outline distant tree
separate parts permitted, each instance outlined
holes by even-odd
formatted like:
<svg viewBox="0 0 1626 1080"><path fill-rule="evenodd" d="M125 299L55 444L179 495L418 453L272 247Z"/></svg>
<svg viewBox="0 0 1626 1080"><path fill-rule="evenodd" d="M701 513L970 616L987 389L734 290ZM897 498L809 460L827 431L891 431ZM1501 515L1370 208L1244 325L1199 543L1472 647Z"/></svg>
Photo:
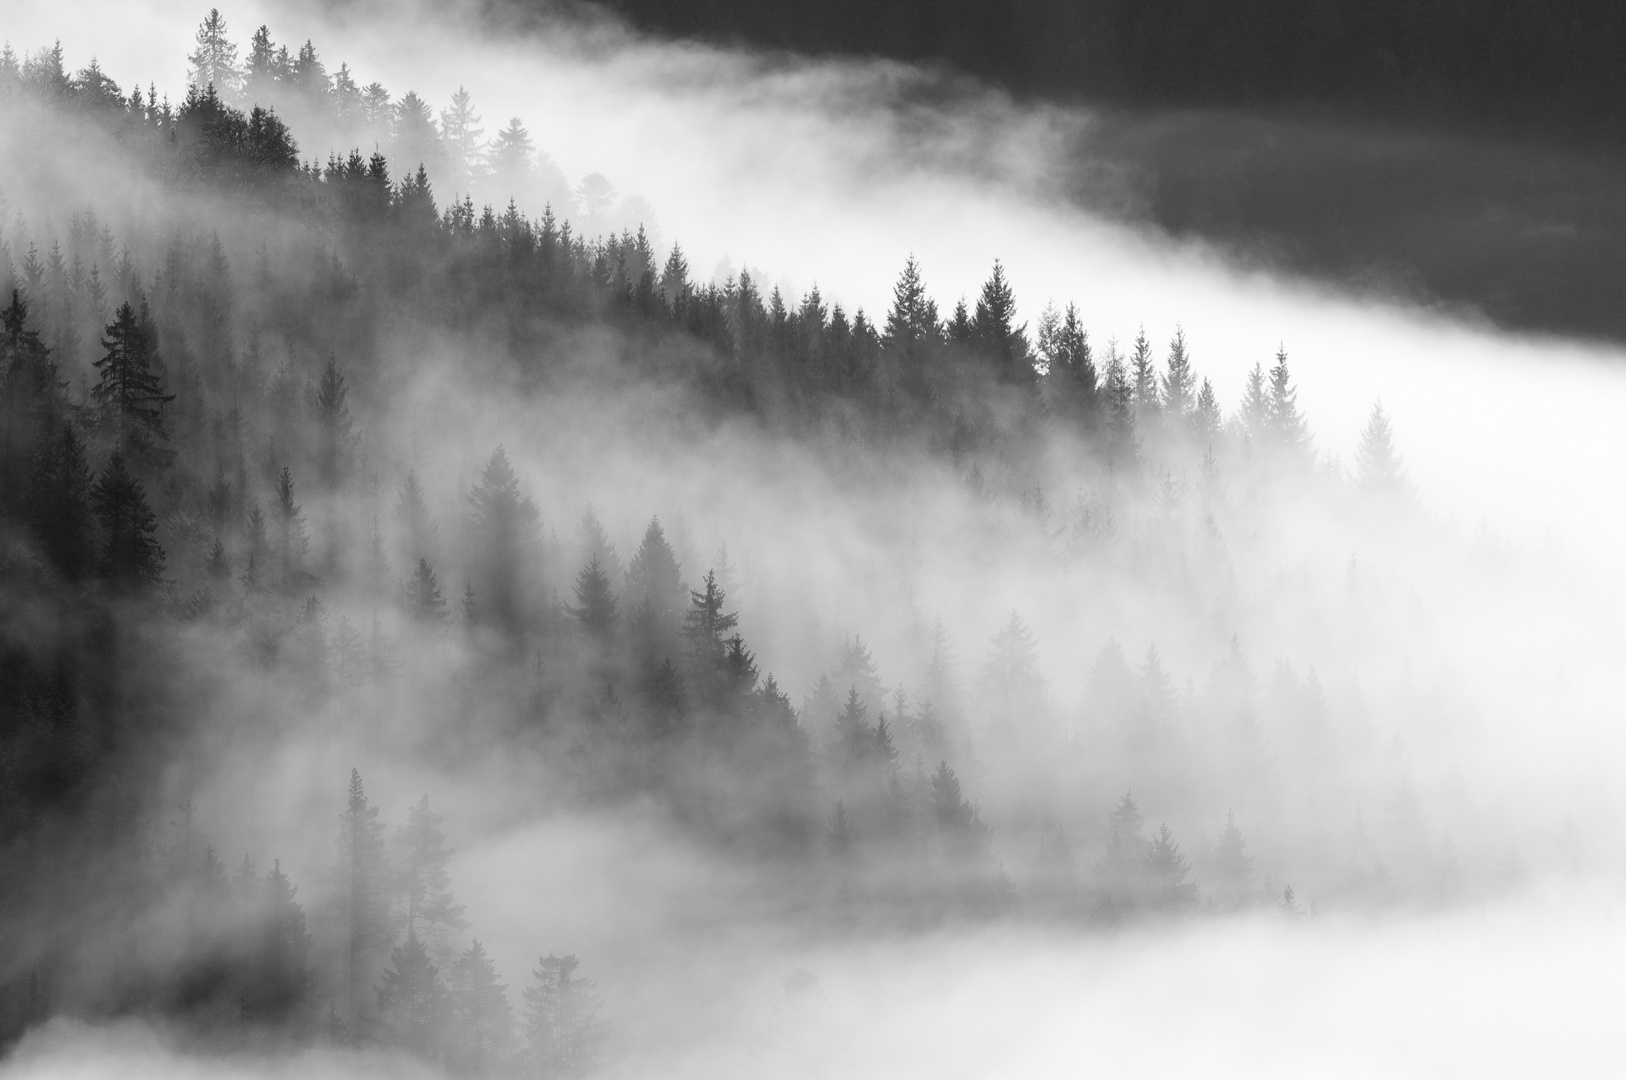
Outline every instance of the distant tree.
<svg viewBox="0 0 1626 1080"><path fill-rule="evenodd" d="M477 939L463 951L449 971L451 1034L448 1062L455 1071L479 1075L503 1062L513 1050L513 1013L507 992L482 944Z"/></svg>
<svg viewBox="0 0 1626 1080"><path fill-rule="evenodd" d="M161 582L165 562L164 553L156 538L157 520L147 503L143 485L127 469L122 455L115 452L96 480L91 491L91 505L101 526L104 539L102 573L115 590L126 592L144 592Z"/></svg>
<svg viewBox="0 0 1626 1080"><path fill-rule="evenodd" d="M903 369L906 386L919 389L928 345L937 339L938 318L936 305L926 294L915 258L910 255L893 291L893 302L882 332L882 343L887 350L896 354Z"/></svg>
<svg viewBox="0 0 1626 1080"><path fill-rule="evenodd" d="M943 761L931 778L931 790L933 814L947 851L958 856L980 853L987 847L988 829L982 822L977 808L963 797L958 777Z"/></svg>
<svg viewBox="0 0 1626 1080"><path fill-rule="evenodd" d="M1115 342L1110 342L1104 371L1103 400L1105 427L1105 448L1109 461L1115 469L1127 469L1132 467L1137 459L1139 450L1136 415L1135 389Z"/></svg>
<svg viewBox="0 0 1626 1080"><path fill-rule="evenodd" d="M527 570L535 556L531 550L539 517L533 503L523 492L505 451L500 445L493 453L482 474L481 480L468 495L476 590L484 599L484 617L488 624L512 638L522 631L530 600L530 577Z"/></svg>
<svg viewBox="0 0 1626 1080"><path fill-rule="evenodd" d="M644 615L651 623L650 629L664 640L675 634L685 598L680 566L657 517L652 518L627 570L626 594L630 601L644 607Z"/></svg>
<svg viewBox="0 0 1626 1080"><path fill-rule="evenodd" d="M281 583L284 589L295 587L299 584L303 571L303 561L309 546L309 539L301 507L294 500L294 481L290 470L284 465L277 475L276 487L277 501L275 506L276 546L275 554Z"/></svg>
<svg viewBox="0 0 1626 1080"><path fill-rule="evenodd" d="M1199 446L1210 447L1219 436L1222 428L1223 421L1222 412L1210 380L1205 377L1198 392L1195 404L1188 418L1189 428L1193 439Z"/></svg>
<svg viewBox="0 0 1626 1080"><path fill-rule="evenodd" d="M619 619L616 599L608 576L601 567L599 557L595 554L576 576L574 590L577 606L569 609L570 614L575 617L584 632L592 639L601 643L608 643L614 639Z"/></svg>
<svg viewBox="0 0 1626 1080"><path fill-rule="evenodd" d="M1408 491L1408 485L1400 458L1393 444L1392 428L1388 416L1380 403L1375 403L1360 437L1356 451L1356 483L1360 490L1377 495L1403 495Z"/></svg>
<svg viewBox="0 0 1626 1080"><path fill-rule="evenodd" d="M1197 400L1196 376L1193 372L1183 329L1178 327L1170 344L1165 373L1162 377L1162 403L1177 432L1189 425L1190 417Z"/></svg>
<svg viewBox="0 0 1626 1080"><path fill-rule="evenodd" d="M156 330L144 302L139 315L128 301L119 307L102 343L106 354L94 364L100 376L91 391L92 400L119 450L144 467L167 464L171 456L163 444L168 440L163 424L162 406L175 398L163 392L156 348Z"/></svg>
<svg viewBox="0 0 1626 1080"><path fill-rule="evenodd" d="M1150 886L1150 900L1156 906L1166 910L1174 910L1188 907L1196 901L1197 891L1196 884L1187 880L1190 870L1189 862L1180 852L1166 824L1160 825L1156 834L1146 843L1142 860L1142 868Z"/></svg>
<svg viewBox="0 0 1626 1080"><path fill-rule="evenodd" d="M1144 822L1137 803L1131 791L1126 791L1108 815L1109 831L1118 835L1130 844L1138 844Z"/></svg>
<svg viewBox="0 0 1626 1080"><path fill-rule="evenodd" d="M403 944L393 949L389 968L383 972L381 981L376 991L379 1009L395 1040L401 1045L425 1057L431 1057L447 1034L450 1002L438 968L416 934L409 932Z"/></svg>
<svg viewBox="0 0 1626 1080"><path fill-rule="evenodd" d="M990 655L985 665L979 688L984 699L991 708L992 723L1006 728L1023 720L1031 722L1033 713L1042 708L1047 692L1044 680L1039 671L1036 643L1020 616L1013 610L1009 622L992 638Z"/></svg>
<svg viewBox="0 0 1626 1080"><path fill-rule="evenodd" d="M467 928L468 924L462 917L465 907L454 901L447 866L453 853L447 845L442 826L443 817L431 811L428 796L424 796L408 810L406 823L398 829L394 839L396 854L394 861L407 933L433 946L443 943L448 935Z"/></svg>
<svg viewBox="0 0 1626 1080"><path fill-rule="evenodd" d="M412 618L419 623L438 627L444 623L448 606L442 595L435 572L427 560L420 558L416 568L405 584L404 593L405 605Z"/></svg>
<svg viewBox="0 0 1626 1080"><path fill-rule="evenodd" d="M1143 432L1150 431L1163 410L1163 404L1151 346L1142 326L1134 342L1129 364L1129 375L1132 386L1132 399L1138 427Z"/></svg>
<svg viewBox="0 0 1626 1080"><path fill-rule="evenodd" d="M392 152L389 157L402 169L410 170L419 165L425 166L432 175L439 175L445 160L445 151L441 135L437 129L431 107L414 92L409 90L393 107L391 139Z"/></svg>
<svg viewBox="0 0 1626 1080"><path fill-rule="evenodd" d="M1266 412L1267 428L1272 444L1291 457L1300 457L1309 450L1309 437L1306 423L1297 407L1297 392L1291 384L1285 349L1279 349L1275 364L1270 371Z"/></svg>
<svg viewBox="0 0 1626 1080"><path fill-rule="evenodd" d="M532 181L535 150L528 131L518 117L514 117L504 129L499 132L490 150L490 163L493 181L499 194L512 195L526 191Z"/></svg>
<svg viewBox="0 0 1626 1080"><path fill-rule="evenodd" d="M551 955L540 958L533 972L534 985L522 991L526 1006L525 1029L529 1064L536 1073L543 1076L578 1077L585 1075L593 1065L597 1049L608 1028L596 1019L600 1006L594 983L573 975L579 965L575 956L558 957Z"/></svg>
<svg viewBox="0 0 1626 1080"><path fill-rule="evenodd" d="M450 173L444 180L450 190L467 194L478 183L484 168L481 119L474 111L471 95L461 84L452 96L449 107L443 110L440 115L442 136L445 144Z"/></svg>
<svg viewBox="0 0 1626 1080"><path fill-rule="evenodd" d="M394 940L393 922L390 917L390 875L385 842L385 827L378 819L379 809L368 801L359 772L353 768L336 843L338 857L334 877L335 890L339 901L345 963L345 1001L348 1023L354 1032L362 1029L370 1011L362 990L371 983L376 956Z"/></svg>
<svg viewBox="0 0 1626 1080"><path fill-rule="evenodd" d="M312 939L306 928L306 917L296 898L296 889L282 871L279 859L264 876L256 912L258 940L244 993L244 1009L250 1018L261 1023L275 1024L293 1021L308 1007L313 984L309 961ZM244 876L252 872L245 855Z"/></svg>
<svg viewBox="0 0 1626 1080"><path fill-rule="evenodd" d="M993 362L1000 378L1021 383L1031 382L1035 376L1025 329L1015 324L1016 306L1014 295L1000 263L996 260L990 277L981 290L971 322L971 337L974 344Z"/></svg>
<svg viewBox="0 0 1626 1080"><path fill-rule="evenodd" d="M319 434L318 454L323 482L330 487L337 486L343 477L344 468L352 437L352 420L347 401L347 386L334 358L330 354L314 396L314 406Z"/></svg>
<svg viewBox="0 0 1626 1080"><path fill-rule="evenodd" d="M1270 414L1271 404L1267 389L1266 376L1261 364L1257 363L1247 376L1243 400L1240 407L1239 417L1243 430L1256 447L1267 445L1270 437Z"/></svg>
<svg viewBox="0 0 1626 1080"><path fill-rule="evenodd" d="M1246 841L1236 822L1234 813L1228 810L1225 824L1218 837L1209 858L1209 867L1204 876L1211 880L1215 892L1227 901L1234 904L1245 898L1251 890L1255 871L1253 858L1246 850Z"/></svg>
<svg viewBox="0 0 1626 1080"><path fill-rule="evenodd" d="M213 86L220 95L231 101L241 90L244 73L238 64L238 46L228 39L226 22L217 9L212 8L203 20L195 34L195 47L188 57L188 82L200 88Z"/></svg>
<svg viewBox="0 0 1626 1080"><path fill-rule="evenodd" d="M614 544L609 540L602 523L590 505L577 528L578 552L578 563L585 566L597 556L602 571L612 583L622 581L625 574Z"/></svg>
<svg viewBox="0 0 1626 1080"><path fill-rule="evenodd" d="M709 676L720 672L727 649L728 634L738 622L738 615L724 611L725 595L717 584L714 570L707 572L703 590L691 591L689 607L684 618L683 635L687 643L691 661L697 671Z"/></svg>

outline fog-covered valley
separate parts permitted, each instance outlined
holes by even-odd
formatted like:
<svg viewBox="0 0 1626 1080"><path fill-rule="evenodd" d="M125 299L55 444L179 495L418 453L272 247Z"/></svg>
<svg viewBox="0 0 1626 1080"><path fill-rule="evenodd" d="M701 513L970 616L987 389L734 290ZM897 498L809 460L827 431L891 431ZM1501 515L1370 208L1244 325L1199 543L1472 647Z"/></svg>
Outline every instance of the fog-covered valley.
<svg viewBox="0 0 1626 1080"><path fill-rule="evenodd" d="M933 76L895 66L795 61L636 38L603 23L493 36L461 14L272 8L228 16L218 41L191 11L152 10L144 39L26 8L0 71L0 284L5 284L4 654L0 1007L15 1076L208 1074L1023 1075L1079 1072L1523 1072L1563 1064L1583 1075L1608 1060L1622 837L1617 802L1622 511L1612 485L1626 368L1599 347L1525 337L1267 275L1206 250L1085 216L1055 193L1087 114L1020 105L966 83L916 99ZM182 89L220 39L240 49L216 92ZM154 101L120 65L157 54L171 76Z"/></svg>

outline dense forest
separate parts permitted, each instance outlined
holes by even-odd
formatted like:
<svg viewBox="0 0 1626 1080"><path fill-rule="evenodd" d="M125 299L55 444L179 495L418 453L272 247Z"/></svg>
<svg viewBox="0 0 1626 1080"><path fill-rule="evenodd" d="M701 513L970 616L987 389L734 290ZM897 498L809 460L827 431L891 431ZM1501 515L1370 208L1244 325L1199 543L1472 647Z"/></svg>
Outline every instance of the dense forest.
<svg viewBox="0 0 1626 1080"><path fill-rule="evenodd" d="M1513 127L1619 140L1626 89L1626 20L1617 6L1597 0L1518 0L1486 6L1446 0L1415 2L1216 0L965 0L949 5L922 0L806 5L727 0L679 3L607 0L607 6L654 30L745 39L772 47L943 62L1025 93L1076 96L1134 106L1227 107L1305 107L1355 116Z"/></svg>
<svg viewBox="0 0 1626 1080"><path fill-rule="evenodd" d="M462 827L434 789L386 815L362 780L411 760L450 786L476 783L501 758L537 814L650 813L669 839L748 871L754 909L817 934L897 933L959 921L1029 920L1087 927L1263 911L1303 919L1320 907L1436 903L1517 881L1523 862L1506 835L1459 851L1398 726L1461 708L1389 645L1421 603L1397 566L1400 541L1456 542L1418 507L1380 405L1347 467L1315 447L1284 349L1254 365L1241 401L1221 402L1178 327L1165 345L1092 338L1086 307L1053 304L1026 320L999 262L977 295L938 305L910 258L883 314L761 288L749 273L707 281L641 231L589 236L571 223L603 219L604 179L567 185L516 118L488 142L467 93L437 111L258 30L241 51L213 11L198 30L184 97L119 84L93 64L70 73L62 46L0 55L0 591L0 1032L10 1039L51 1016L157 1015L200 1027L399 1046L456 1071L582 1075L614 1030L569 942L552 942L514 998L458 900L449 869ZM1033 624L1003 600L997 574L965 583L1004 615L977 628L933 616L936 597L874 629L826 611L820 633L788 635L805 618L774 583L819 572L795 552L742 552L700 505L626 505L633 483L590 485L572 464L637 431L653 432L651 459L728 436L744 451L713 466L722 486L751 489L754 453L816 463L782 483L879 493L877 529L901 562L998 563L1078 593L1088 650L1067 657L1082 696L1056 692ZM250 850L207 809L227 768L320 736L376 754L320 782L329 829L289 840L311 871L296 883L288 850ZM1250 652L1267 627L1302 653ZM506 193L554 190L539 210ZM1168 612L1166 641L1140 611ZM471 419L514 410L518 426Z"/></svg>

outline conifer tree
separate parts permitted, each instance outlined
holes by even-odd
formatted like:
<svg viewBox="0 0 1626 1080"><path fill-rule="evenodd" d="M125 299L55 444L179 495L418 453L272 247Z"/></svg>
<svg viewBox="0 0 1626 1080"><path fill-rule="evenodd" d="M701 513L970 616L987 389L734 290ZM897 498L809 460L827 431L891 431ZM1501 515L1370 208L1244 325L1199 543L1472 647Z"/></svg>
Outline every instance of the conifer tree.
<svg viewBox="0 0 1626 1080"><path fill-rule="evenodd" d="M1398 454L1394 447L1390 421L1380 402L1374 404L1367 423L1361 434L1356 451L1356 484L1361 491L1376 495L1404 494L1407 490L1407 480Z"/></svg>
<svg viewBox="0 0 1626 1080"><path fill-rule="evenodd" d="M994 364L1000 378L1021 383L1032 381L1034 374L1025 328L1015 325L1016 306L1014 295L1000 262L996 260L990 277L983 287L976 305L970 328L972 341Z"/></svg>
<svg viewBox="0 0 1626 1080"><path fill-rule="evenodd" d="M1297 391L1291 384L1285 349L1279 349L1275 364L1270 371L1266 407L1267 429L1273 444L1290 457L1300 457L1307 451L1309 438L1306 423L1297 407Z"/></svg>
<svg viewBox="0 0 1626 1080"><path fill-rule="evenodd" d="M371 1007L363 992L370 985L380 951L389 947L395 936L390 913L390 874L386 856L384 825L378 821L379 809L368 801L359 771L353 769L336 843L338 858L334 875L342 928L346 1019L352 1031L361 1031L371 1017Z"/></svg>
<svg viewBox="0 0 1626 1080"><path fill-rule="evenodd" d="M1189 416L1189 430L1193 439L1198 445L1206 448L1211 446L1220 435L1223 421L1221 409L1209 378L1204 377L1195 404Z"/></svg>
<svg viewBox="0 0 1626 1080"><path fill-rule="evenodd" d="M1134 343L1129 365L1129 375L1132 386L1132 398L1137 424L1142 431L1148 431L1164 408L1151 347L1143 326L1138 333Z"/></svg>
<svg viewBox="0 0 1626 1080"><path fill-rule="evenodd" d="M494 182L499 194L512 195L525 192L533 177L535 149L528 131L518 117L514 117L498 135L491 148L490 159ZM561 206L562 211L570 208Z"/></svg>
<svg viewBox="0 0 1626 1080"><path fill-rule="evenodd" d="M1256 447L1267 445L1270 437L1270 403L1267 391L1266 376L1261 364L1257 363L1247 376L1243 400L1240 407L1239 417L1244 432Z"/></svg>
<svg viewBox="0 0 1626 1080"><path fill-rule="evenodd" d="M437 559L439 552L439 530L428 510L422 486L414 470L408 470L397 493L394 511L396 520L401 529L403 540L399 554L409 564L420 558Z"/></svg>
<svg viewBox="0 0 1626 1080"><path fill-rule="evenodd" d="M1236 822L1234 812L1228 810L1226 820L1212 851L1206 876L1211 877L1215 891L1232 904L1240 902L1251 891L1254 874L1254 860L1246 850L1246 841Z"/></svg>
<svg viewBox="0 0 1626 1080"><path fill-rule="evenodd" d="M175 397L163 392L156 349L156 331L144 301L139 314L128 301L118 308L102 342L105 354L94 365L100 376L90 396L119 450L144 467L169 464L170 455L163 445L167 440L161 407Z"/></svg>
<svg viewBox="0 0 1626 1080"><path fill-rule="evenodd" d="M301 507L294 500L294 481L289 467L283 466L277 475L276 488L277 500L275 508L276 543L275 555L277 560L279 579L284 589L296 588L303 573L303 561L309 546L309 540Z"/></svg>
<svg viewBox="0 0 1626 1080"><path fill-rule="evenodd" d="M635 606L635 621L640 622L639 635L666 649L675 635L685 599L680 566L657 517L652 518L627 570L626 596Z"/></svg>
<svg viewBox="0 0 1626 1080"><path fill-rule="evenodd" d="M442 595L435 572L427 560L420 558L414 572L406 582L404 592L405 605L413 620L427 626L439 627L444 623L448 606Z"/></svg>
<svg viewBox="0 0 1626 1080"><path fill-rule="evenodd" d="M481 481L468 495L476 590L484 599L484 617L490 625L512 638L521 632L529 606L530 578L527 571L533 556L531 549L539 517L533 502L521 492L520 484L503 447L497 447L482 473Z"/></svg>
<svg viewBox="0 0 1626 1080"><path fill-rule="evenodd" d="M710 675L720 670L727 648L727 636L737 623L738 615L724 611L725 595L717 584L714 570L707 572L703 590L691 591L689 608L685 614L683 635L688 645L690 657L697 671Z"/></svg>
<svg viewBox="0 0 1626 1080"><path fill-rule="evenodd" d="M308 1004L313 982L308 962L313 939L306 929L305 914L296 899L296 889L282 871L279 859L263 878L257 914L259 938L248 984L244 992L244 1007L249 1016L260 1023L277 1024L296 1020ZM245 855L244 874L252 872Z"/></svg>
<svg viewBox="0 0 1626 1080"><path fill-rule="evenodd" d="M1182 909L1194 903L1197 896L1196 884L1187 880L1190 870L1189 862L1180 852L1167 825L1163 823L1152 838L1147 841L1142 859L1142 868L1150 884L1150 898L1155 905L1166 910Z"/></svg>
<svg viewBox="0 0 1626 1080"><path fill-rule="evenodd" d="M229 40L226 22L217 9L212 8L199 26L195 36L195 47L188 57L188 82L200 89L212 86L225 99L233 101L241 88L243 73L237 62L239 48Z"/></svg>
<svg viewBox="0 0 1626 1080"><path fill-rule="evenodd" d="M1188 424L1197 399L1196 375L1193 371L1183 329L1178 327L1170 344L1165 373L1162 377L1162 401L1164 409L1178 430Z"/></svg>
<svg viewBox="0 0 1626 1080"><path fill-rule="evenodd" d="M379 1010L395 1041L406 1048L426 1058L433 1056L447 1034L450 1002L438 968L415 933L409 932L404 942L392 950L389 968L384 971L376 992Z"/></svg>
<svg viewBox="0 0 1626 1080"><path fill-rule="evenodd" d="M102 574L116 591L142 593L161 582L165 563L164 553L156 538L157 520L147 503L143 485L127 470L122 454L115 453L98 476L91 491L91 504L103 532Z"/></svg>
<svg viewBox="0 0 1626 1080"><path fill-rule="evenodd" d="M478 1075L501 1064L513 1049L513 1014L507 991L482 943L475 939L463 952L452 966L449 975L450 1014L452 1031L449 1064L457 1071Z"/></svg>
<svg viewBox="0 0 1626 1080"><path fill-rule="evenodd" d="M451 174L441 180L450 185L450 190L467 193L477 184L484 170L481 118L474 112L471 95L461 84L453 94L448 108L442 110L440 116L442 133Z"/></svg>
<svg viewBox="0 0 1626 1080"><path fill-rule="evenodd" d="M931 779L931 789L933 813L947 853L959 857L979 853L986 847L989 832L981 820L977 808L963 797L960 781L953 770L943 760Z"/></svg>
<svg viewBox="0 0 1626 1080"><path fill-rule="evenodd" d="M534 985L523 990L526 1008L525 1027L528 1063L540 1076L581 1077L592 1068L598 1046L607 1031L606 1025L598 1021L599 1001L593 981L573 975L580 964L575 956L558 957L551 954L540 959L533 971Z"/></svg>
<svg viewBox="0 0 1626 1080"><path fill-rule="evenodd" d="M465 907L454 900L447 868L453 851L447 845L442 827L443 817L431 811L428 796L424 795L419 802L409 807L406 822L397 832L394 840L396 851L395 861L406 929L409 937L415 936L432 946L442 945L449 934L467 928L468 924L462 917Z"/></svg>
<svg viewBox="0 0 1626 1080"><path fill-rule="evenodd" d="M314 407L318 426L319 442L318 450L322 481L330 487L337 486L342 478L352 436L352 419L346 399L348 392L344 377L338 368L335 360L330 354L314 396Z"/></svg>
<svg viewBox="0 0 1626 1080"><path fill-rule="evenodd" d="M612 590L609 577L601 567L599 557L595 554L576 576L574 590L577 606L569 609L570 614L576 618L583 631L593 640L605 645L614 639L618 623L617 600Z"/></svg>

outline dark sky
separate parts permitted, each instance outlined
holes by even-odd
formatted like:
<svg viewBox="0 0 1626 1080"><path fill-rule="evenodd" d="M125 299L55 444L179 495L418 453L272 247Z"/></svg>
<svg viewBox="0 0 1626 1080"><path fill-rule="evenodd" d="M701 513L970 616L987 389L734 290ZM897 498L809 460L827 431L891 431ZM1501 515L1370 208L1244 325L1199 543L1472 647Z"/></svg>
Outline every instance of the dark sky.
<svg viewBox="0 0 1626 1080"><path fill-rule="evenodd" d="M1245 257L1342 284L1482 313L1505 327L1626 340L1626 97L1626 8L1599 0L1503 0L1493 5L1462 0L830 0L816 5L777 0L611 0L610 5L653 33L745 42L801 52L888 56L936 63L992 81L1022 96L1081 102L1107 110L1079 161L1107 159L1120 184L1104 191L1094 182L1103 170L1081 168L1073 197L1183 235L1214 240Z"/></svg>

